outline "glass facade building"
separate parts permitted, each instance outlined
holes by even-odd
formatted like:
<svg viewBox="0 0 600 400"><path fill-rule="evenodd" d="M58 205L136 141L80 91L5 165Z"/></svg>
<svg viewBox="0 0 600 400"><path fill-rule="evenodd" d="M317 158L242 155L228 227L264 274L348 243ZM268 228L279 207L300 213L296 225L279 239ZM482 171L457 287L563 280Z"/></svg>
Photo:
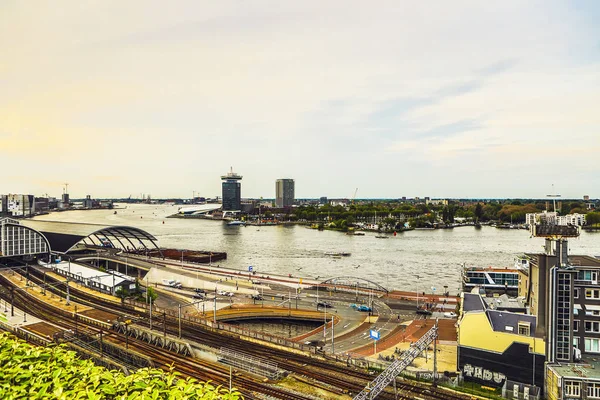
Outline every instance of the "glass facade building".
<svg viewBox="0 0 600 400"><path fill-rule="evenodd" d="M276 182L276 206L281 208L282 207L288 207L293 205L295 198L295 183L293 179L278 179Z"/></svg>

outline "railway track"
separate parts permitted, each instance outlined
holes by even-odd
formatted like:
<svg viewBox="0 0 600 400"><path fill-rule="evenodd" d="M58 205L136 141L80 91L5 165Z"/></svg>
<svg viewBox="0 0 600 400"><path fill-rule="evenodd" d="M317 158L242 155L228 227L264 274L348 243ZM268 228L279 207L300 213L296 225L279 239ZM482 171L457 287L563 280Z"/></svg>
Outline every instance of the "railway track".
<svg viewBox="0 0 600 400"><path fill-rule="evenodd" d="M315 358L284 351L266 346L258 346L245 340L238 335L214 331L213 329L190 321L185 321L182 325L182 338L198 342L219 350L225 340L228 348L248 353L277 362L279 367L333 387L331 391L340 394L344 392L359 393L375 376L354 368L340 365ZM79 302L114 313L122 315L124 311L135 317L147 318L146 312L136 310L132 306L121 307L119 304L102 299L72 287L70 291L71 297ZM455 395L439 389L406 382L401 384L403 390L410 393L406 398L414 398L415 394L428 399L462 400L470 397L459 395ZM172 335L178 335L178 322L176 318L166 316L166 332ZM383 399L394 399L393 389L388 388L377 397ZM30 279L41 284L40 272L34 267ZM65 292L55 287L55 294L64 296ZM165 329L158 320L154 324L155 328ZM138 324L148 327L148 323L143 318Z"/></svg>
<svg viewBox="0 0 600 400"><path fill-rule="evenodd" d="M160 368L167 371L170 365L175 365L177 371L186 376L192 377L200 381L211 381L228 388L229 382L229 369L223 365L197 359L182 358L181 355L160 349L145 342L131 338L127 339L122 335L110 330L103 330L95 326L87 325L85 321L75 322L69 312L63 312L19 291L14 291L15 305L30 315L51 323L67 330L75 330L90 336L96 336L102 331L104 341L123 347L126 341L131 349L151 357ZM274 387L246 376L232 375L232 386L237 387L239 392L247 399L262 398L266 395L272 398L287 400L306 400L312 398Z"/></svg>

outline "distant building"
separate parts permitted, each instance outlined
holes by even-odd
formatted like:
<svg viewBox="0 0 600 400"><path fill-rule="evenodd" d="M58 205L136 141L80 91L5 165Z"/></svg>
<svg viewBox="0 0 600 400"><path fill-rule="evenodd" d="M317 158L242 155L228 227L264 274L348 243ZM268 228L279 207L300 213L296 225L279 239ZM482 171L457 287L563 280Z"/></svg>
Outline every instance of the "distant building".
<svg viewBox="0 0 600 400"><path fill-rule="evenodd" d="M586 218L585 214L581 214L576 213L572 214L568 214L564 216L558 216L557 219L557 225L569 225L584 226L586 222Z"/></svg>
<svg viewBox="0 0 600 400"><path fill-rule="evenodd" d="M94 204L93 200L92 200L90 195L86 195L86 199L83 202L83 208L87 209L91 209L94 205Z"/></svg>
<svg viewBox="0 0 600 400"><path fill-rule="evenodd" d="M328 198L325 196L321 197L320 197L319 201L320 202L318 203L323 205L328 203Z"/></svg>
<svg viewBox="0 0 600 400"><path fill-rule="evenodd" d="M41 213L48 212L49 210L49 199L46 197L36 197L34 200L35 207L34 211L36 214Z"/></svg>
<svg viewBox="0 0 600 400"><path fill-rule="evenodd" d="M22 225L19 221L8 218L0 218L0 258L5 257L19 257L50 254L50 246L45 236L41 233L31 228Z"/></svg>
<svg viewBox="0 0 600 400"><path fill-rule="evenodd" d="M0 195L0 217L5 216L6 216L8 212L7 209L7 204L8 204L6 195Z"/></svg>
<svg viewBox="0 0 600 400"><path fill-rule="evenodd" d="M584 195L583 198L584 201L589 201L590 198L589 195Z"/></svg>
<svg viewBox="0 0 600 400"><path fill-rule="evenodd" d="M427 205L432 205L437 206L441 205L446 206L448 205L448 200L446 199L436 199L432 200L426 197L425 200Z"/></svg>
<svg viewBox="0 0 600 400"><path fill-rule="evenodd" d="M223 211L234 211L238 212L241 211L241 181L243 177L241 175L234 173L232 167L229 172L225 175L221 176L222 181L222 207Z"/></svg>
<svg viewBox="0 0 600 400"><path fill-rule="evenodd" d="M536 224L543 225L572 225L581 226L585 225L585 215L576 213L572 214L568 214L563 216L559 216L557 212L552 212L544 211L541 213L526 213L526 224L532 226Z"/></svg>
<svg viewBox="0 0 600 400"><path fill-rule="evenodd" d="M34 215L35 211L35 199L33 195L13 194L9 194L0 196L0 215L16 217L28 217Z"/></svg>
<svg viewBox="0 0 600 400"><path fill-rule="evenodd" d="M526 213L526 224L532 226L536 224L547 225L557 225L557 216L558 216L557 212L552 212L544 211L541 213Z"/></svg>
<svg viewBox="0 0 600 400"><path fill-rule="evenodd" d="M276 179L276 207L288 207L294 205L295 195L295 183L293 179Z"/></svg>

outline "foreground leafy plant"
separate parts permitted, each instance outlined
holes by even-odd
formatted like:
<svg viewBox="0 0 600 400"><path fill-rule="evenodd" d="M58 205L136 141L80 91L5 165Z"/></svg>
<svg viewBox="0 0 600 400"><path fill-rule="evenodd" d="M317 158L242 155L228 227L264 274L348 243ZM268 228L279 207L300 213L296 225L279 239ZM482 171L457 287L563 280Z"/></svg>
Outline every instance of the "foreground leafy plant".
<svg viewBox="0 0 600 400"><path fill-rule="evenodd" d="M159 399L196 400L236 400L244 398L236 390L230 391L220 386L214 386L209 382L202 382L189 378L182 378L170 366L170 371L147 368L141 369L127 376L118 371L96 366L92 361L79 359L74 351L66 350L64 346L36 347L17 339L4 332L0 337L0 398L7 400L28 398L37 399L52 399L67 400L76 399L97 400L104 399L125 400L142 399L155 400Z"/></svg>

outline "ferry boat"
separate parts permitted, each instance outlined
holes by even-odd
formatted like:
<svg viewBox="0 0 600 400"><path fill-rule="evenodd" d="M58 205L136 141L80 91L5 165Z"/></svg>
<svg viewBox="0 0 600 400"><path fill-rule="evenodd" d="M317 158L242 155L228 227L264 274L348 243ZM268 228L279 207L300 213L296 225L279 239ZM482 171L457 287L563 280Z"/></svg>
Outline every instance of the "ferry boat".
<svg viewBox="0 0 600 400"><path fill-rule="evenodd" d="M228 222L227 221L227 226L245 226L246 224L246 222L238 220L233 220Z"/></svg>
<svg viewBox="0 0 600 400"><path fill-rule="evenodd" d="M327 256L336 257L340 257L344 256L346 257L351 255L351 253L347 252L325 252L324 254Z"/></svg>
<svg viewBox="0 0 600 400"><path fill-rule="evenodd" d="M520 257L516 259L514 267L497 268L489 267L467 267L463 266L462 274L464 291L470 291L476 287L484 289L488 292L507 293L515 296L518 292L519 270L527 270L529 267L529 262L525 257Z"/></svg>

